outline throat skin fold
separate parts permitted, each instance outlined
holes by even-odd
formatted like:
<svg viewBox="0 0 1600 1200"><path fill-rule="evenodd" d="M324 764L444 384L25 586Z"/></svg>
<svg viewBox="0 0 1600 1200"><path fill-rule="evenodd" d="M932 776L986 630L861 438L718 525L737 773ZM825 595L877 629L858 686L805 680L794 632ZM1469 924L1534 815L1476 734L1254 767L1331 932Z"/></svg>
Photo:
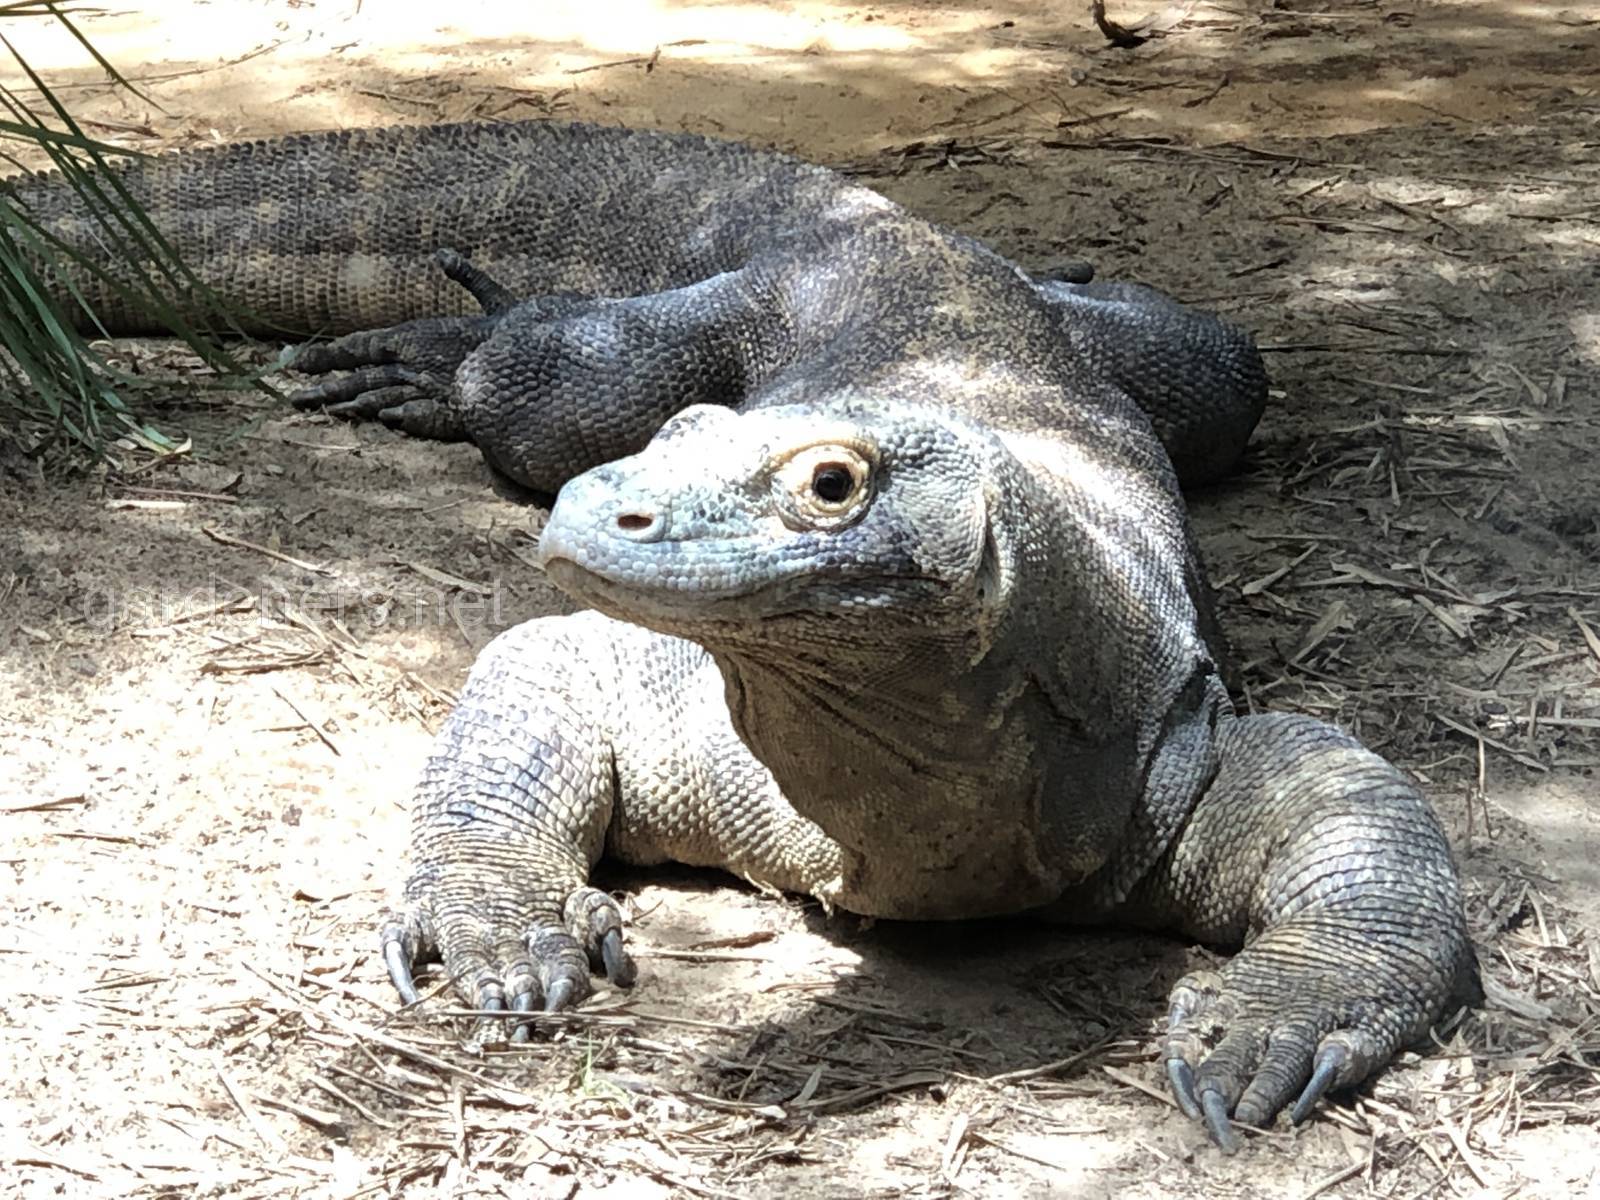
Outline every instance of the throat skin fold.
<svg viewBox="0 0 1600 1200"><path fill-rule="evenodd" d="M874 897L872 907L923 920L1012 913L1047 903L1099 864L1103 856L1080 856L1074 865L1051 853L1049 829L1040 817L1050 803L1046 784L1053 773L1033 748L1045 716L1042 692L1019 674L1019 685L1001 693L975 687L970 676L990 674L995 664L984 662L962 675L935 680L924 674L915 688L885 675L848 679L713 651L735 730L801 812L849 851L841 904L855 894ZM923 664L958 661L946 647L906 656Z"/></svg>

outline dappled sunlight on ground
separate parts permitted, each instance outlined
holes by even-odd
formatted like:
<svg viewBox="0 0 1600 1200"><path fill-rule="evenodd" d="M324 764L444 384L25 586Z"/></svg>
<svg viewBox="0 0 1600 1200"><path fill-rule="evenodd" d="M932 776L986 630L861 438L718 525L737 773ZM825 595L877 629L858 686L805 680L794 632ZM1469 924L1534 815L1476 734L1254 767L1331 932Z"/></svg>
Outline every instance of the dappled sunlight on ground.
<svg viewBox="0 0 1600 1200"><path fill-rule="evenodd" d="M1396 7L1307 5L1246 10L1222 4L1111 6L1123 24L1150 18L1154 40L1132 52L1110 48L1075 5L947 2L674 4L664 0L596 4L582 0L545 0L533 7L469 0L442 9L432 2L302 5L165 0L86 20L101 50L130 77L150 88L153 103L115 96L98 135L139 144L146 136L207 138L388 121L536 115L542 107L572 108L611 122L711 128L833 158L874 151L898 139L963 133L1048 135L1063 122L1073 137L1179 135L1210 143L1286 131L1323 136L1378 127L1492 119L1524 109L1540 87L1593 84L1583 52L1595 25L1573 5L1521 5L1475 0ZM18 48L77 94L101 92L103 77L69 36L40 21L12 23ZM1128 89L1127 69L1136 67L1140 85ZM1526 73L1538 54L1537 83Z"/></svg>

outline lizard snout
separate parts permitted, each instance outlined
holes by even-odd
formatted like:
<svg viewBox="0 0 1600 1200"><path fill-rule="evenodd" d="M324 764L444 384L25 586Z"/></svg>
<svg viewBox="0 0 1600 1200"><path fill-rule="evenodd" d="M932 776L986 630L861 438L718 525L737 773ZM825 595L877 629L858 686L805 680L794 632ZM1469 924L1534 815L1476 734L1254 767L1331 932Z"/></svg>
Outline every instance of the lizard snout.
<svg viewBox="0 0 1600 1200"><path fill-rule="evenodd" d="M672 508L670 500L655 488L639 486L638 481L614 463L594 469L568 482L559 495L546 527L546 534L555 534L558 541L589 545L596 539L616 538L628 542L646 544L662 541L667 536Z"/></svg>

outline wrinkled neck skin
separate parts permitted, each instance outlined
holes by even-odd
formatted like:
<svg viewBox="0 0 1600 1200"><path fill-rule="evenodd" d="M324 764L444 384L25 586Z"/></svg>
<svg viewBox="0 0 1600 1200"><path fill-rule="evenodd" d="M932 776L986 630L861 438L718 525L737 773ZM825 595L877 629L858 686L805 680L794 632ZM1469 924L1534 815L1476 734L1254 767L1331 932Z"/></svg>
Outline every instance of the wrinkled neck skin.
<svg viewBox="0 0 1600 1200"><path fill-rule="evenodd" d="M805 661L777 662L734 653L712 654L725 679L727 706L738 734L772 773L791 804L854 854L839 902L849 909L893 917L932 918L1013 911L1049 901L1062 886L1040 843L1035 803L1041 771L1032 750L1041 729L1038 696L1019 678L1017 687L988 690L979 680L1010 675L1015 664L986 662L964 672L913 679L905 671L842 676ZM927 662L919 646L909 652Z"/></svg>

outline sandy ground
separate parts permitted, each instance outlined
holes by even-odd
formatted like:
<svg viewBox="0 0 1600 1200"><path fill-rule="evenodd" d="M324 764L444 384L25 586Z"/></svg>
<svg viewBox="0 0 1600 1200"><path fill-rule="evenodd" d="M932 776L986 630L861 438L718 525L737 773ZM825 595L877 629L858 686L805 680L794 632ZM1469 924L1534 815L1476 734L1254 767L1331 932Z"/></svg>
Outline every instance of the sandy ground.
<svg viewBox="0 0 1600 1200"><path fill-rule="evenodd" d="M112 90L70 42L30 21L3 28L108 140L149 150L293 130L385 122L554 116L726 134L849 168L915 210L980 236L1032 268L1078 257L1220 310L1258 334L1274 373L1274 397L1245 470L1191 502L1241 664L1241 704L1310 712L1353 728L1426 787L1456 843L1494 1002L1299 1130L1273 1129L1229 1160L1169 1107L1152 1054L1166 986L1204 954L1175 942L998 924L941 928L871 924L693 872L619 873L643 978L529 1049L466 1052L444 996L401 1018L373 953L376 916L404 873L407 793L428 741L475 652L497 629L562 604L528 563L542 514L495 490L475 453L285 413L262 398L196 395L183 356L148 345L129 352L153 382L144 408L195 448L177 461L123 455L122 470L52 476L0 461L0 899L5 908L0 1190L22 1196L1545 1196L1600 1195L1600 867L1600 486L1596 370L1600 360L1600 20L1579 3L1204 3L1110 14L1155 35L1135 50L1109 48L1078 3L793 3L271 3L161 3L85 15L84 28L144 93Z"/></svg>

